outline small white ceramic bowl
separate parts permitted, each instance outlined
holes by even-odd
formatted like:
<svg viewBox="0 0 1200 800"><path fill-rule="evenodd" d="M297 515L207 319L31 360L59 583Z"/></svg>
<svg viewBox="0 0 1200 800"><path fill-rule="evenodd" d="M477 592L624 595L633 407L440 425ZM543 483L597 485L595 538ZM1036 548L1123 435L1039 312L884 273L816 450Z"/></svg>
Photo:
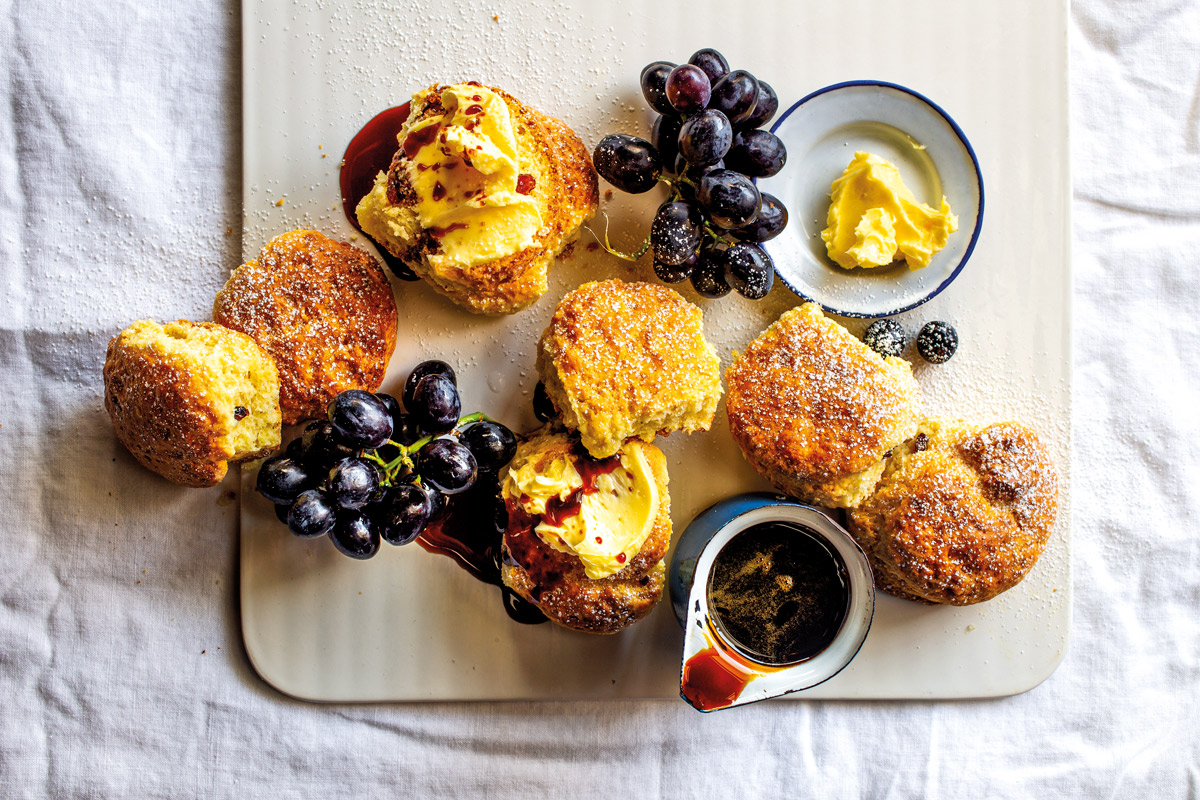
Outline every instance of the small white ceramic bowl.
<svg viewBox="0 0 1200 800"><path fill-rule="evenodd" d="M967 263L976 245L983 219L984 189L978 161L964 133L945 111L923 95L902 86L878 81L853 81L825 87L801 99L779 118L771 130L787 145L788 164L779 174L758 182L760 189L778 197L789 210L789 223L779 237L765 243L781 281L801 297L820 303L830 313L848 317L885 317L907 311L931 299L948 286ZM902 263L885 268L844 270L828 259L821 232L826 226L832 182L843 173L857 151L872 152L895 164L918 199L937 208L944 194L960 226L928 266L914 271Z"/></svg>

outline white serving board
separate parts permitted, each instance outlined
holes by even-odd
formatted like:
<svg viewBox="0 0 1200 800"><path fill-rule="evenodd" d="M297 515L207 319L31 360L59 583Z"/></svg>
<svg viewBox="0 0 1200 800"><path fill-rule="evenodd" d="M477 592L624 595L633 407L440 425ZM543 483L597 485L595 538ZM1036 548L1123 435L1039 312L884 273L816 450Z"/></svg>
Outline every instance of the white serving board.
<svg viewBox="0 0 1200 800"><path fill-rule="evenodd" d="M1049 676L1064 656L1070 620L1070 315L1067 3L1038 0L851 0L834 4L769 0L731 15L728 2L666 0L654 4L528 1L487 7L474 2L311 2L245 0L243 7L244 107L244 256L250 259L272 235L303 225L356 242L339 206L338 164L346 143L374 114L432 83L474 79L500 87L571 124L590 147L608 131L648 135L651 116L637 89L641 66L656 59L684 62L699 47L712 46L775 86L784 107L819 87L850 79L874 78L909 86L938 102L965 130L980 160L987 192L984 228L971 263L947 291L901 319L912 332L930 318L954 321L963 341L954 360L940 367L915 364L929 414L1026 421L1040 430L1060 466L1062 490L1058 526L1043 557L1024 583L994 601L969 608L926 607L881 595L871 635L850 668L799 698L940 698L1002 696L1028 690ZM325 701L677 697L682 635L665 600L648 619L617 636L597 637L509 622L495 588L477 582L450 560L413 546L389 548L367 563L337 555L328 541L303 542L287 534L246 475L242 493L241 588L243 635L249 657L265 680L290 696ZM409 368L427 357L446 358L458 369L466 410L482 409L522 431L535 427L529 400L535 382L534 345L560 296L586 279L648 276L649 262L631 266L587 247L587 232L580 246L553 270L549 294L517 316L499 319L470 316L419 284L395 283L400 318L399 341L384 388L396 392ZM766 488L733 445L721 410L711 433L659 440L670 461L673 520L677 532L713 501L735 492ZM759 304L739 298L701 301L685 284L683 294L703 306L706 330L725 362L797 299L781 286ZM658 195L617 195L604 202L616 243L632 246L647 229Z"/></svg>

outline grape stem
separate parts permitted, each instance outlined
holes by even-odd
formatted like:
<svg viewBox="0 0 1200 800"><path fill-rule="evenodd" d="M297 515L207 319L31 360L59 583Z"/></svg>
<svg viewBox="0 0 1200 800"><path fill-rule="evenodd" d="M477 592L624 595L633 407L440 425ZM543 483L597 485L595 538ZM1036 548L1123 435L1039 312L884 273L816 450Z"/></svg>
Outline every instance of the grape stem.
<svg viewBox="0 0 1200 800"><path fill-rule="evenodd" d="M415 471L415 463L412 457L415 453L435 439L447 435L456 434L460 428L482 421L495 422L492 418L483 412L474 412L459 419L450 431L427 435L407 446L390 439L385 443L398 449L400 454L390 462L379 456L377 450L364 451L363 456L381 466L385 474L382 484L391 487L402 472L409 473Z"/></svg>
<svg viewBox="0 0 1200 800"><path fill-rule="evenodd" d="M612 247L609 236L609 225L610 221L607 213L602 211L605 223L603 239L590 226L584 226L602 248L610 254L629 262L636 262L649 250L651 242L648 234L639 247L634 253L627 253ZM669 188L669 194L667 202L675 202L682 199L682 193L679 187L682 183L697 189L696 183L683 175L672 177L660 176L658 180ZM730 244L730 241L717 234L707 224L703 226L707 233L719 243Z"/></svg>
<svg viewBox="0 0 1200 800"><path fill-rule="evenodd" d="M734 240L725 237L716 232L709 224L705 223L703 226L705 233L713 239L716 243L730 246L734 244Z"/></svg>
<svg viewBox="0 0 1200 800"><path fill-rule="evenodd" d="M648 234L636 252L632 253L626 253L618 250L612 247L609 238L609 220L608 215L604 212L600 212L603 214L605 222L605 228L603 240L591 227L585 226L588 231L595 239L598 244L610 254L627 261L632 262L638 261L648 250L650 246L650 238Z"/></svg>

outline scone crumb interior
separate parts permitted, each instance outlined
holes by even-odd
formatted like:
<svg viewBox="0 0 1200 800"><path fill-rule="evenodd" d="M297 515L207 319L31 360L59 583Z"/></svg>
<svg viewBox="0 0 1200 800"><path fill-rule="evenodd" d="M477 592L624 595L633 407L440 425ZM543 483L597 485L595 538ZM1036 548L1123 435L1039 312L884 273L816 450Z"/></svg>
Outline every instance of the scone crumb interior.
<svg viewBox="0 0 1200 800"><path fill-rule="evenodd" d="M267 361L254 358L246 348L233 347L227 337L216 333L209 327L172 322L160 326L141 320L129 329L126 343L131 346L148 348L170 358L178 358L188 363L198 379L194 383L201 398L207 397L218 416L212 428L233 460L276 447L279 443L278 377Z"/></svg>

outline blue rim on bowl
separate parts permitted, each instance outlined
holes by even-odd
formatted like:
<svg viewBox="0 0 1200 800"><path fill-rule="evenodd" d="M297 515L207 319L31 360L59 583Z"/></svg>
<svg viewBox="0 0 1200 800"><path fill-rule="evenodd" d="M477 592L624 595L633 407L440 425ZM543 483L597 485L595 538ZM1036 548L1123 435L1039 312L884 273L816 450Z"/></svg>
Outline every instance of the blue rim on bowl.
<svg viewBox="0 0 1200 800"><path fill-rule="evenodd" d="M884 100L895 100L890 94L880 94L859 104L864 109L842 120L842 127L858 126L869 131L889 131L892 138L903 139L927 163L931 187L941 192L941 172L924 150L925 139L958 140L962 153L938 152L937 157L960 183L973 182L969 192L962 186L948 198L955 213L975 216L967 246L954 249L960 252L952 269L944 257L942 268L926 274L938 264L938 255L930 266L911 272L903 265L882 269L875 275L865 275L863 270L854 270L851 278L858 284L832 300L830 294L801 280L806 268L823 281L840 269L829 263L818 233L815 242L810 241L815 232L797 234L795 228L764 244L775 262L778 278L801 298L819 303L827 312L846 317L870 318L890 316L909 311L937 296L958 276L975 251L984 216L984 185L978 158L964 132L943 108L921 93L898 84L874 80L854 80L835 84L814 91L787 108L770 130L786 142L801 136L812 140L812 151L823 146L826 162L835 149L831 137L840 130L836 116L840 106L834 104L834 122L827 128L808 129L788 137L788 123L794 114L817 99L848 90L877 89L884 93L898 93L906 101L897 107L912 106L907 124L918 127L924 118L934 126L925 131L908 129L872 115L887 106ZM780 185L793 187L793 191L774 191L790 210L793 223L805 227L812 215L812 203L804 205L797 201L822 195L827 210L829 185L841 172L829 176L828 170L804 170L802 164L790 163L781 174L757 181L766 192ZM879 300L883 271L902 281L932 285L915 285L892 298ZM846 293L860 292L861 308L846 303ZM794 269L789 256L805 262ZM952 135L935 124L939 118ZM796 181L810 181L796 191ZM810 152L795 153L802 161ZM851 160L846 154L841 168ZM820 243L821 254L812 252ZM854 105L849 99L841 107ZM951 250L950 244L939 256ZM783 252L790 244L792 252Z"/></svg>

